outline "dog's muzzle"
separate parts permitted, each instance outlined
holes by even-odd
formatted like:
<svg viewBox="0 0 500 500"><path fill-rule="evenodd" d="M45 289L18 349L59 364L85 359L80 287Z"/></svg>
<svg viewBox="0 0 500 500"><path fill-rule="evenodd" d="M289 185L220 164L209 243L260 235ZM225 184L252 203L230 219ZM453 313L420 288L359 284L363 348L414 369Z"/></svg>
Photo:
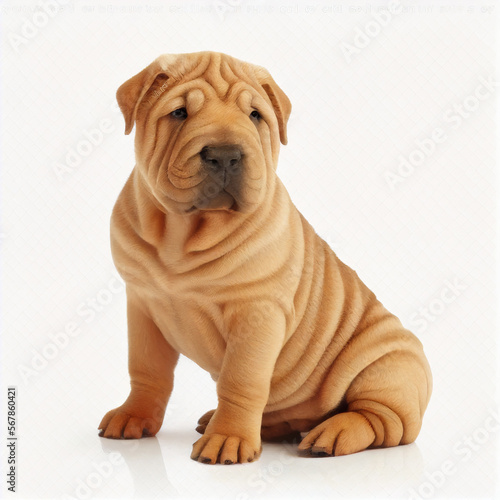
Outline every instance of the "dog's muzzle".
<svg viewBox="0 0 500 500"><path fill-rule="evenodd" d="M219 146L205 146L200 152L201 164L206 173L208 174L203 186L202 193L196 204L197 208L202 209L235 209L235 208L241 185L241 178L243 167L243 153L241 148L237 145L221 145Z"/></svg>

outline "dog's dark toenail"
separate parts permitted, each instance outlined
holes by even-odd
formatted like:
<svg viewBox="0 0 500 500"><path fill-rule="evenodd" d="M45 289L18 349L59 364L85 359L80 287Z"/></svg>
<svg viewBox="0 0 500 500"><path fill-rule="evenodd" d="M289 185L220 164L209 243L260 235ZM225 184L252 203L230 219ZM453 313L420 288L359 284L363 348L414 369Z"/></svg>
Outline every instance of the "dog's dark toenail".
<svg viewBox="0 0 500 500"><path fill-rule="evenodd" d="M312 455L316 457L326 457L331 456L327 453L322 451L320 452L311 452Z"/></svg>
<svg viewBox="0 0 500 500"><path fill-rule="evenodd" d="M228 465L231 464L233 464L233 461L228 459L226 459L224 463Z"/></svg>

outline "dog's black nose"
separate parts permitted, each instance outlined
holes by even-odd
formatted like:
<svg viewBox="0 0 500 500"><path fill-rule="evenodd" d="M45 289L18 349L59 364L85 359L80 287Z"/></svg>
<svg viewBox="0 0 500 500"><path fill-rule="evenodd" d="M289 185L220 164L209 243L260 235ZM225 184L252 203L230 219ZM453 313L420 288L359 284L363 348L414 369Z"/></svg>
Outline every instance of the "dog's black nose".
<svg viewBox="0 0 500 500"><path fill-rule="evenodd" d="M206 146L201 150L200 154L202 161L206 168L214 172L234 169L239 167L242 156L240 148L235 145L227 145L223 146Z"/></svg>

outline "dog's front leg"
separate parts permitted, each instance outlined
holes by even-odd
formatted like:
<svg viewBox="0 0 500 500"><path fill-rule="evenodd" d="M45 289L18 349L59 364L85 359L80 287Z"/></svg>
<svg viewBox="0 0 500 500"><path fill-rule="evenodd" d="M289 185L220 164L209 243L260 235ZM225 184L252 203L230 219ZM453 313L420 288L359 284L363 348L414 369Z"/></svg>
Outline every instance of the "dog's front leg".
<svg viewBox="0 0 500 500"><path fill-rule="evenodd" d="M259 457L261 449L261 440L260 435L263 410L268 400L271 380L276 360L282 348L285 335L285 317L280 308L275 304L259 302L243 306L233 306L225 310L226 325L228 329L227 345L220 375L217 382L218 406L207 427L203 436L194 444L191 458L204 463L216 463L227 464L251 462Z"/></svg>
<svg viewBox="0 0 500 500"><path fill-rule="evenodd" d="M127 289L127 307L129 362L129 369L131 384L130 394L124 404L108 412L102 420L99 426L101 436L108 438L138 438L155 435L161 427L167 403L172 391L174 371L179 355L166 340L143 306L137 296Z"/></svg>

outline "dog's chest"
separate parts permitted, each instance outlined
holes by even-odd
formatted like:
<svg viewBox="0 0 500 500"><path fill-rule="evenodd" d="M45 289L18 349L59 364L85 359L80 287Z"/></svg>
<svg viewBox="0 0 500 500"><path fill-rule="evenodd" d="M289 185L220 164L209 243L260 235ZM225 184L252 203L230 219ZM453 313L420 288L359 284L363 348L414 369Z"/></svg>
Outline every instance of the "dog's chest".
<svg viewBox="0 0 500 500"><path fill-rule="evenodd" d="M222 307L229 292L221 285L195 273L180 274L173 272L161 257L161 252L150 252L146 262L144 252L130 251L125 259L123 253L117 266L131 292L138 297L149 315L171 346L178 352L190 358L204 369L215 375L219 373L226 346L223 321Z"/></svg>
<svg viewBox="0 0 500 500"><path fill-rule="evenodd" d="M156 294L149 292L147 304L151 317L165 338L176 351L190 358L207 371L213 374L219 374L225 351L226 345L221 311L217 304L203 299L196 293L186 294L181 297L177 297L169 293L160 293Z"/></svg>

